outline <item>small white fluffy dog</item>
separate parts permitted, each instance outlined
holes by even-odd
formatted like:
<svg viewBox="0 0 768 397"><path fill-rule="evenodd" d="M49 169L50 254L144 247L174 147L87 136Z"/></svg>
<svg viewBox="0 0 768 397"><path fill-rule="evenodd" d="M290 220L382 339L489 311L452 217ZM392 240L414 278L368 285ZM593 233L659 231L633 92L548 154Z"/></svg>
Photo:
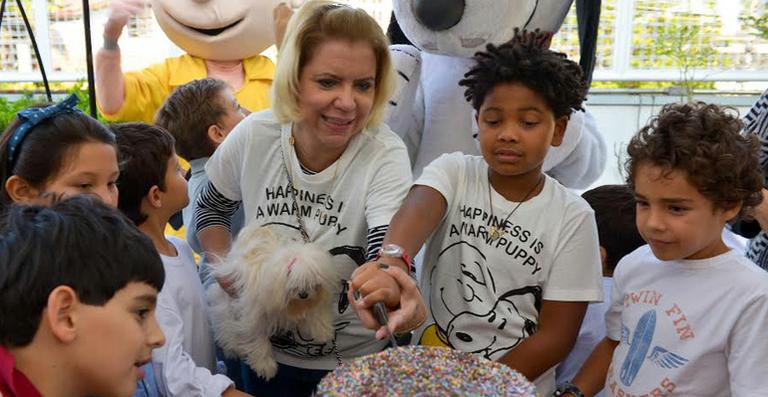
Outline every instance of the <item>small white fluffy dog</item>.
<svg viewBox="0 0 768 397"><path fill-rule="evenodd" d="M227 355L244 357L249 366L264 379L271 379L276 374L277 366L269 337L280 331L297 330L320 343L328 342L334 337L333 318L331 300L334 286L338 283L338 276L329 252L311 243L307 244L280 237L268 228L253 225L241 231L225 261L214 267L213 275L218 279L232 280L237 297L232 297L223 290L218 283L213 283L207 290L210 316L216 340Z"/></svg>

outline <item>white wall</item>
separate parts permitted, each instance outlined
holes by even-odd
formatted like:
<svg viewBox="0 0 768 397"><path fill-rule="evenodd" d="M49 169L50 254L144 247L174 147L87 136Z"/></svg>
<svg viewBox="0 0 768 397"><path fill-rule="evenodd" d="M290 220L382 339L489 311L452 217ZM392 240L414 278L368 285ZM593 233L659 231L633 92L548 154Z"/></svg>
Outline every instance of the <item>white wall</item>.
<svg viewBox="0 0 768 397"><path fill-rule="evenodd" d="M680 96L670 96L659 93L644 93L636 94L624 93L620 94L595 91L590 93L587 103L587 108L592 112L607 143L608 155L605 171L592 187L608 184L624 183L620 165L625 157L627 143L634 134L638 130L648 122L651 116L657 113L665 103L680 101ZM736 108L741 116L745 115L760 95L725 95L719 92L718 95L697 95L693 100L700 100L705 102L731 106Z"/></svg>

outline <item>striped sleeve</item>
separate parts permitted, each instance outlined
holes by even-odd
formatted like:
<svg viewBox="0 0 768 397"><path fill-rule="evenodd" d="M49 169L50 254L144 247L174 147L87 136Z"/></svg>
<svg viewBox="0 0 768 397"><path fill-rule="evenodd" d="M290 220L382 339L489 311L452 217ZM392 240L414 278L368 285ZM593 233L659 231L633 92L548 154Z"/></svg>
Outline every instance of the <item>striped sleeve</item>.
<svg viewBox="0 0 768 397"><path fill-rule="evenodd" d="M368 261L374 260L378 254L380 250L386 233L389 225L383 225L368 229L367 242L368 249L367 250L368 253L367 258Z"/></svg>
<svg viewBox="0 0 768 397"><path fill-rule="evenodd" d="M241 201L230 200L217 190L213 183L209 181L203 189L197 199L197 205L193 217L193 221L197 229L198 233L208 227L215 226L221 226L231 231L231 221L232 217L241 205Z"/></svg>
<svg viewBox="0 0 768 397"><path fill-rule="evenodd" d="M768 170L768 89L753 106L749 111L744 118L744 132L747 134L754 134L759 138L760 146L759 157L761 166L764 171Z"/></svg>

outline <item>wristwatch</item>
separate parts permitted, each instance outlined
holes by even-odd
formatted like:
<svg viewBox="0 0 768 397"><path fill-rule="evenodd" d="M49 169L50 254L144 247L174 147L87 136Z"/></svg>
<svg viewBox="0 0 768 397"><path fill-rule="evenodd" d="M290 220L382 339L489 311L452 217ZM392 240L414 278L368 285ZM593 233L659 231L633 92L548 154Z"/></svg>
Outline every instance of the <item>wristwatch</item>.
<svg viewBox="0 0 768 397"><path fill-rule="evenodd" d="M559 385L554 391L552 396L555 397L563 396L568 393L576 397L586 397L583 393L580 388L570 382L566 382Z"/></svg>
<svg viewBox="0 0 768 397"><path fill-rule="evenodd" d="M415 269L413 264L409 256L404 248L396 244L386 244L381 247L376 259L378 259L383 256L397 258L403 261L411 274L415 274Z"/></svg>

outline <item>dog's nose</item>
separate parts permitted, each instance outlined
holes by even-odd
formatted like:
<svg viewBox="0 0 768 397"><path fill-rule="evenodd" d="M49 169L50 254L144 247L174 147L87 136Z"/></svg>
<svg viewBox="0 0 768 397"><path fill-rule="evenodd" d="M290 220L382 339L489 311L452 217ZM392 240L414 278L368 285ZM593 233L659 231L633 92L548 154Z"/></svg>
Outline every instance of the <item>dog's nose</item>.
<svg viewBox="0 0 768 397"><path fill-rule="evenodd" d="M298 297L301 299L307 299L309 295L307 292L303 291L301 291L300 293L299 291Z"/></svg>
<svg viewBox="0 0 768 397"><path fill-rule="evenodd" d="M446 30L458 24L462 19L465 7L465 0L416 0L413 4L413 11L417 19L426 27L431 30L436 31Z"/></svg>

